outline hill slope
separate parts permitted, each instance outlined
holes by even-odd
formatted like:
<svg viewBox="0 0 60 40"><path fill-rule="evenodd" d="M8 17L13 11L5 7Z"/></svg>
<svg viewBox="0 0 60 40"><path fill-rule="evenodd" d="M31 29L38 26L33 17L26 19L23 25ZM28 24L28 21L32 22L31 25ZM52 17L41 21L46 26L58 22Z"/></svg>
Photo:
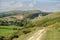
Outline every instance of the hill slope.
<svg viewBox="0 0 60 40"><path fill-rule="evenodd" d="M58 22L60 22L60 13L55 13L40 18L36 18L32 20L32 24L35 24L35 26L42 26L42 27L45 27L53 24ZM36 24L35 24L36 23Z"/></svg>

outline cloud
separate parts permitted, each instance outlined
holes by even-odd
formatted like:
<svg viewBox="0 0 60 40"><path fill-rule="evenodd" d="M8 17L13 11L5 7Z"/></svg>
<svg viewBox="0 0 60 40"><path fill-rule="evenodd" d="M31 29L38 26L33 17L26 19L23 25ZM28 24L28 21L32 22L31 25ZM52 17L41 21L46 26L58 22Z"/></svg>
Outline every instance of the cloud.
<svg viewBox="0 0 60 40"><path fill-rule="evenodd" d="M23 7L24 4L20 2L16 2L18 3L13 4L13 7Z"/></svg>
<svg viewBox="0 0 60 40"><path fill-rule="evenodd" d="M36 2L31 1L33 2L21 2L15 1L12 1L8 2L1 2L0 5L1 3L0 8L1 11L7 10L11 10L20 9L22 10L23 8L23 10L27 9L25 10L30 9L32 9L34 7L35 3Z"/></svg>
<svg viewBox="0 0 60 40"><path fill-rule="evenodd" d="M36 4L38 3L34 0L31 0L29 4L28 4L30 9L34 9ZM37 6L36 5L36 7L37 7Z"/></svg>
<svg viewBox="0 0 60 40"><path fill-rule="evenodd" d="M56 4L56 7L60 7L60 4Z"/></svg>
<svg viewBox="0 0 60 40"><path fill-rule="evenodd" d="M33 8L31 7L34 7L34 5L35 4L31 3L30 2L29 7Z"/></svg>
<svg viewBox="0 0 60 40"><path fill-rule="evenodd" d="M60 10L60 1L58 0L59 1L55 0L56 1L49 0L43 1L45 0L40 1L42 0L28 0L30 1L26 0L7 0L9 1L5 0L6 1L2 0L3 1L0 0L0 11L4 11L15 10L19 10L17 9L24 10L31 10L29 9L35 10L33 9L38 10L49 11L53 11ZM23 1L23 2L22 3L22 1ZM48 1L49 1L49 2L48 3ZM51 3L51 1L52 1L52 2Z"/></svg>
<svg viewBox="0 0 60 40"><path fill-rule="evenodd" d="M23 7L23 3L19 2L16 2L12 1L10 2L1 2L0 5L0 9L1 11L8 10L12 10Z"/></svg>
<svg viewBox="0 0 60 40"><path fill-rule="evenodd" d="M44 11L58 11L59 10L60 12L60 5L59 7L60 3L56 2L58 3L48 3L50 2L43 3L37 2L36 6L35 4L35 9L38 9Z"/></svg>

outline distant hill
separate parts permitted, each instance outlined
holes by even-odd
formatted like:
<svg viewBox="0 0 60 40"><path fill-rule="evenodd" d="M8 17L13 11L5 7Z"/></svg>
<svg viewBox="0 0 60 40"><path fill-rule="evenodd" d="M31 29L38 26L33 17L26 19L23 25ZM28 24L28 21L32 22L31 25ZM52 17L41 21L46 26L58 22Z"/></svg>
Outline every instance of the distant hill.
<svg viewBox="0 0 60 40"><path fill-rule="evenodd" d="M39 10L33 10L23 11L19 10L16 10L12 11L4 12L0 13L0 17L4 17L11 16L22 15L25 17L23 18L28 18L32 19L39 16L40 15L44 16L49 14L49 12L43 12Z"/></svg>
<svg viewBox="0 0 60 40"><path fill-rule="evenodd" d="M12 16L15 15L21 14L23 11L18 10L16 11L17 10L13 11L3 12L0 13L0 17Z"/></svg>
<svg viewBox="0 0 60 40"><path fill-rule="evenodd" d="M34 13L27 16L27 18L34 19L36 17L46 16L47 15L52 13L44 12L40 12L38 13Z"/></svg>

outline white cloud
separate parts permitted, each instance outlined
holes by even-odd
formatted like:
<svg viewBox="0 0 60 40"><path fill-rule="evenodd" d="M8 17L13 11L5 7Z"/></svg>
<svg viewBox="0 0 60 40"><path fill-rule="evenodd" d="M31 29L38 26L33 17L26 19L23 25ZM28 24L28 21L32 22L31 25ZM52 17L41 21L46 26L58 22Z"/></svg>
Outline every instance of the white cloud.
<svg viewBox="0 0 60 40"><path fill-rule="evenodd" d="M30 2L29 7L34 7L34 5L35 4L31 3Z"/></svg>
<svg viewBox="0 0 60 40"><path fill-rule="evenodd" d="M0 3L0 9L1 11L8 10L12 10L23 7L24 4L20 2L16 2L12 1L10 2L4 2Z"/></svg>
<svg viewBox="0 0 60 40"><path fill-rule="evenodd" d="M36 1L32 0L31 1L29 4L29 7L34 7L36 5Z"/></svg>
<svg viewBox="0 0 60 40"><path fill-rule="evenodd" d="M56 10L60 10L60 2L53 2L55 3L51 2L53 3L49 2L39 2L38 0L38 2L35 0L31 0L28 2L24 1L26 2L23 2L15 0L9 0L11 1L0 2L0 11L13 10L17 9L24 10L36 9L39 10L37 9L49 11L52 10L50 11Z"/></svg>
<svg viewBox="0 0 60 40"><path fill-rule="evenodd" d="M20 2L16 2L18 3L14 4L15 7L23 7L24 4Z"/></svg>
<svg viewBox="0 0 60 40"><path fill-rule="evenodd" d="M60 7L60 4L56 4L56 7Z"/></svg>

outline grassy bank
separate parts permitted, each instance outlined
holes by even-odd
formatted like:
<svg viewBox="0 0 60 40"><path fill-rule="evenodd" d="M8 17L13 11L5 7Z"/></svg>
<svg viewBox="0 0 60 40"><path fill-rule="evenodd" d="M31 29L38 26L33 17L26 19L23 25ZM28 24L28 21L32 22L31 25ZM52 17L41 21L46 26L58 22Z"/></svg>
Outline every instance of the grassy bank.
<svg viewBox="0 0 60 40"><path fill-rule="evenodd" d="M60 23L56 23L58 24L54 24L52 27L48 28L47 32L42 36L42 40L60 40L60 24L59 26Z"/></svg>

